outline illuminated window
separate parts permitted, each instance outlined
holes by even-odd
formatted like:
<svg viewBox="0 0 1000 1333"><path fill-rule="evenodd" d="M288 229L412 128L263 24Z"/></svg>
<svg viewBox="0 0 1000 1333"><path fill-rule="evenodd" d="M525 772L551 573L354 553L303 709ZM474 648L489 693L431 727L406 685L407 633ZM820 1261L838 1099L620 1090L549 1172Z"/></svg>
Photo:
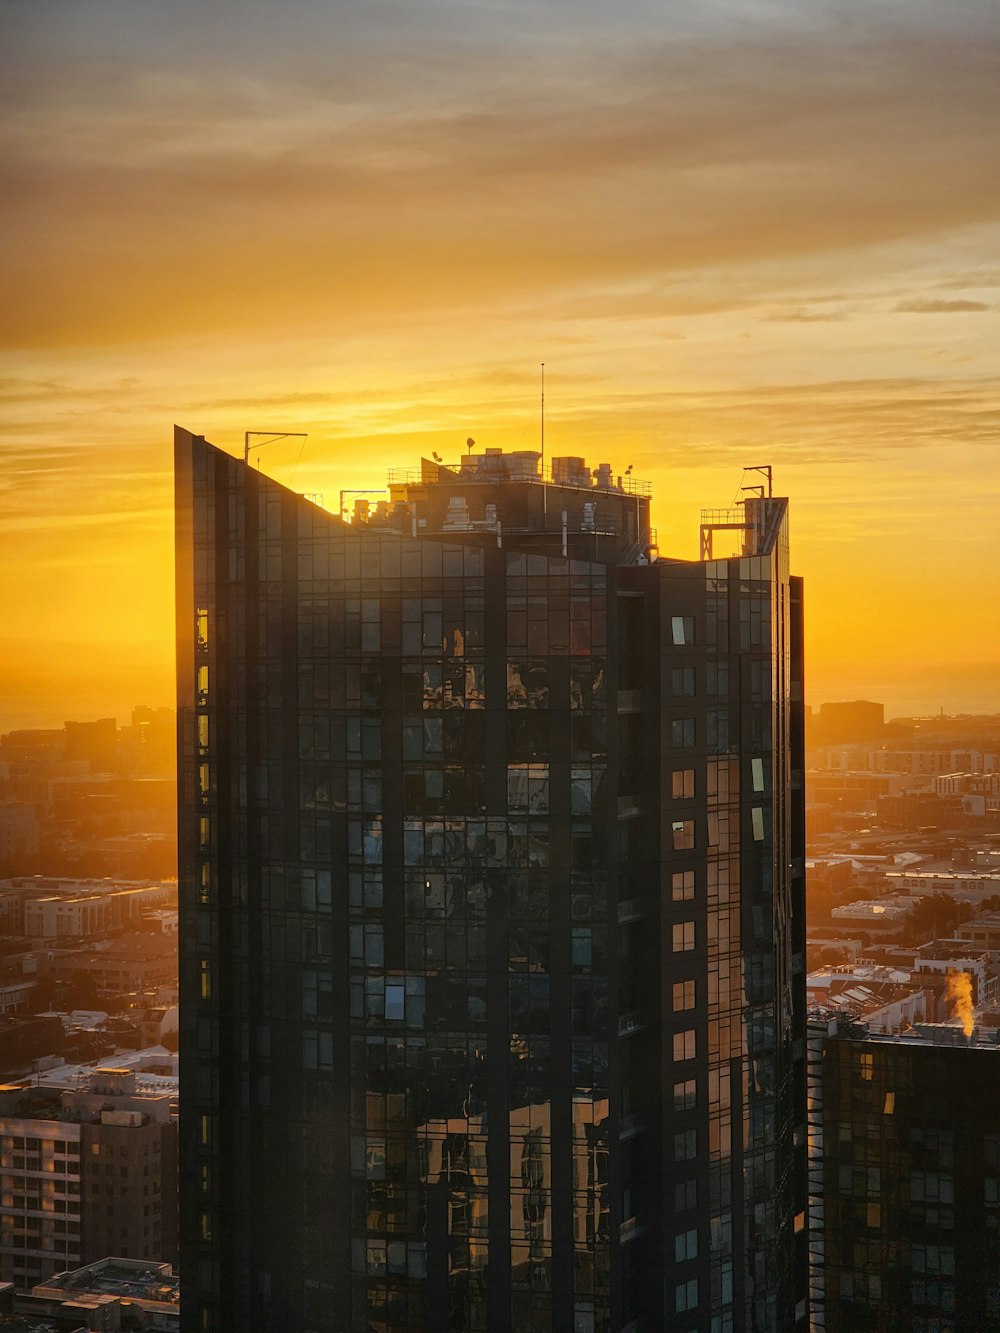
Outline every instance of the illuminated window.
<svg viewBox="0 0 1000 1333"><path fill-rule="evenodd" d="M200 964L200 991L201 999L206 1000L211 999L211 965L209 960L203 959Z"/></svg>
<svg viewBox="0 0 1000 1333"><path fill-rule="evenodd" d="M752 789L756 792L762 792L765 790L764 783L763 758L756 757L751 760Z"/></svg>
<svg viewBox="0 0 1000 1333"><path fill-rule="evenodd" d="M695 774L693 769L685 769L683 770L674 770L672 774L672 796L677 799L693 798L695 794Z"/></svg>
<svg viewBox="0 0 1000 1333"><path fill-rule="evenodd" d="M678 1012L693 1009L696 1002L695 997L696 993L695 988L696 984L693 980L674 983L672 987L672 1006L674 1012Z"/></svg>
<svg viewBox="0 0 1000 1333"><path fill-rule="evenodd" d="M762 841L764 838L764 829L763 808L756 806L751 809L752 823L752 833L754 841Z"/></svg>

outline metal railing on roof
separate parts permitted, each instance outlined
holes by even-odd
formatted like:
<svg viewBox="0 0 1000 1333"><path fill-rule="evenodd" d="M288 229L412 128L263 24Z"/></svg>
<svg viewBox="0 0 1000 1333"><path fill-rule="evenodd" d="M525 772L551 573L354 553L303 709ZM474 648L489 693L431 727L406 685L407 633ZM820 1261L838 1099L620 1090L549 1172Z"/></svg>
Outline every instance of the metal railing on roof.
<svg viewBox="0 0 1000 1333"><path fill-rule="evenodd" d="M596 474L586 470L582 473L554 476L551 463L539 468L533 473L516 471L511 476L500 466L494 471L487 468L463 468L461 463L441 463L432 465L440 469L437 478L432 477L430 468L388 468L387 473L387 486L405 485L438 484L454 481L473 484L539 482L599 493L621 494L648 498L652 496L652 483L625 473L612 477L610 486L599 484ZM496 455L498 459L514 458L514 455Z"/></svg>

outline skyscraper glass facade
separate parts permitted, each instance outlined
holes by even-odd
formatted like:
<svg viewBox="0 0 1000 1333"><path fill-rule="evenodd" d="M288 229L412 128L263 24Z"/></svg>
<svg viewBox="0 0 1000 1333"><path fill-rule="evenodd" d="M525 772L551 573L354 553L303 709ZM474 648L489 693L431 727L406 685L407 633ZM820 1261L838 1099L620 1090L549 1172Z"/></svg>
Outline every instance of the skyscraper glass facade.
<svg viewBox="0 0 1000 1333"><path fill-rule="evenodd" d="M651 559L648 495L604 469L596 481L570 458L544 483L534 455L488 456L394 482L389 505L345 523L186 432L177 431L178 617L181 782L183 1278L185 1331L257 1326L341 1333L438 1329L600 1332L793 1328L805 1313L805 1166L801 914L801 670L799 585L788 576L784 501L761 499L744 536L744 557L691 563Z"/></svg>

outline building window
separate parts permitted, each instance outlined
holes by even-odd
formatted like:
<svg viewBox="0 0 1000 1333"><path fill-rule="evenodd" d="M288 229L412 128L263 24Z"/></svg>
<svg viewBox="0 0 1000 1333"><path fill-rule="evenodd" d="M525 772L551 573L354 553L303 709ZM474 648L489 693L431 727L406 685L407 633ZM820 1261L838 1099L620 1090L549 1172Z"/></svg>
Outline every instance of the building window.
<svg viewBox="0 0 1000 1333"><path fill-rule="evenodd" d="M671 725L672 731L672 743L675 748L694 748L696 741L695 719L691 718L673 720Z"/></svg>
<svg viewBox="0 0 1000 1333"><path fill-rule="evenodd" d="M674 1161L692 1161L697 1155L697 1132L694 1128L674 1134Z"/></svg>
<svg viewBox="0 0 1000 1333"><path fill-rule="evenodd" d="M675 1235L675 1262L682 1262L696 1258L698 1253L698 1239L697 1230L692 1229Z"/></svg>
<svg viewBox="0 0 1000 1333"><path fill-rule="evenodd" d="M695 669L691 667L672 668L672 692L674 696L681 697L695 696Z"/></svg>
<svg viewBox="0 0 1000 1333"><path fill-rule="evenodd" d="M672 821L673 850L677 851L694 849L695 844L695 824L693 820L685 821Z"/></svg>
<svg viewBox="0 0 1000 1333"><path fill-rule="evenodd" d="M672 984L672 1006L675 1013L695 1008L696 983L693 979Z"/></svg>
<svg viewBox="0 0 1000 1333"><path fill-rule="evenodd" d="M672 926L672 946L673 952L689 951L695 949L695 924L692 920L687 922L677 923Z"/></svg>
<svg viewBox="0 0 1000 1333"><path fill-rule="evenodd" d="M673 872L671 880L673 901L684 901L693 900L695 895L695 870L684 870L686 871Z"/></svg>
<svg viewBox="0 0 1000 1333"><path fill-rule="evenodd" d="M398 1021L404 1019L405 989L404 984L395 984L387 983L385 989L385 1019Z"/></svg>
<svg viewBox="0 0 1000 1333"><path fill-rule="evenodd" d="M678 1082L673 1085L673 1111L684 1111L696 1109L697 1101L697 1087L695 1079Z"/></svg>
<svg viewBox="0 0 1000 1333"><path fill-rule="evenodd" d="M756 806L751 809L752 823L752 832L754 841L763 841L764 837L764 824L763 811L762 807Z"/></svg>
<svg viewBox="0 0 1000 1333"><path fill-rule="evenodd" d="M695 1178L675 1183L675 1211L679 1212L695 1208L697 1204L697 1182Z"/></svg>
<svg viewBox="0 0 1000 1333"><path fill-rule="evenodd" d="M695 642L694 633L694 617L678 617L671 617L672 644L679 646L691 645Z"/></svg>
<svg viewBox="0 0 1000 1333"><path fill-rule="evenodd" d="M691 1279L686 1282L677 1284L675 1291L675 1308L677 1312L683 1312L695 1309L698 1303L698 1279Z"/></svg>
<svg viewBox="0 0 1000 1333"><path fill-rule="evenodd" d="M679 1062L695 1058L696 1052L696 1032L692 1029L673 1034L673 1060Z"/></svg>
<svg viewBox="0 0 1000 1333"><path fill-rule="evenodd" d="M754 792L763 792L765 789L764 782L763 759L758 757L751 760L751 766L752 788Z"/></svg>
<svg viewBox="0 0 1000 1333"><path fill-rule="evenodd" d="M686 799L695 797L695 774L693 769L684 769L672 771L672 796L676 799Z"/></svg>

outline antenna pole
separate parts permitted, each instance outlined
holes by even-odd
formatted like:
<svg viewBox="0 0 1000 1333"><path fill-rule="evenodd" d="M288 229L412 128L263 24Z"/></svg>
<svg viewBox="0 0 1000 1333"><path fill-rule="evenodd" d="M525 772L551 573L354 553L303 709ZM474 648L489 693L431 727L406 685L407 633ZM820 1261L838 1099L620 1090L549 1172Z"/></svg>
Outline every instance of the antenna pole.
<svg viewBox="0 0 1000 1333"><path fill-rule="evenodd" d="M541 363L541 466L543 481L544 479L545 455L545 398L544 377L545 363Z"/></svg>
<svg viewBox="0 0 1000 1333"><path fill-rule="evenodd" d="M267 444L273 443L283 439L292 438L307 438L307 432L283 432L258 430L258 431L251 430L244 433L244 463L249 465L249 457L251 450L260 448ZM258 444L250 445L250 436L267 436L271 438L263 440Z"/></svg>

